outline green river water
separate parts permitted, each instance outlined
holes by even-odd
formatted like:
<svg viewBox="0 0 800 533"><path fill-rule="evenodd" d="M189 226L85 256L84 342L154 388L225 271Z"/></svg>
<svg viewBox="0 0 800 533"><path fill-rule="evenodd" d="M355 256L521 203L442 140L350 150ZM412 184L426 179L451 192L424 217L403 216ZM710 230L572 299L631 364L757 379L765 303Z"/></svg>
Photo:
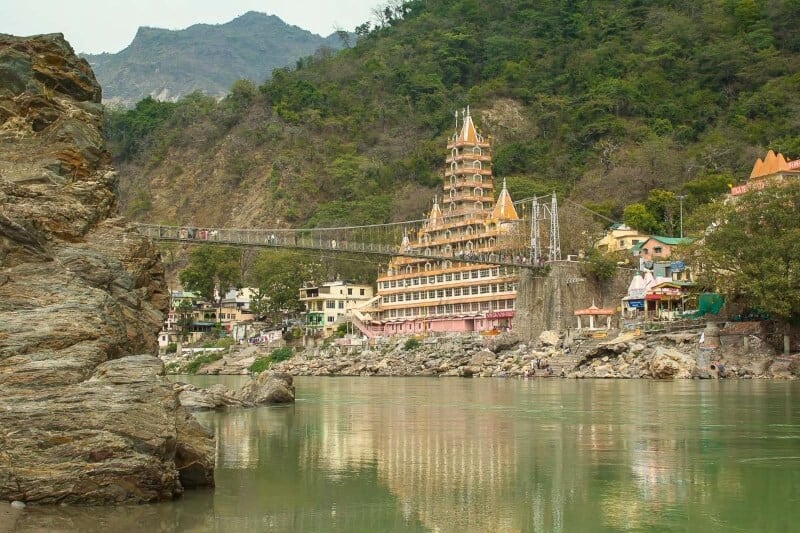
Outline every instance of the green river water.
<svg viewBox="0 0 800 533"><path fill-rule="evenodd" d="M295 405L200 413L196 416L217 435L217 489L189 492L178 502L146 506L114 508L27 508L13 531L146 531L150 532L361 531L482 531L581 532L604 531L791 532L800 530L800 383L759 381L539 380L396 378L296 378L298 398ZM192 383L241 385L247 377L193 377Z"/></svg>

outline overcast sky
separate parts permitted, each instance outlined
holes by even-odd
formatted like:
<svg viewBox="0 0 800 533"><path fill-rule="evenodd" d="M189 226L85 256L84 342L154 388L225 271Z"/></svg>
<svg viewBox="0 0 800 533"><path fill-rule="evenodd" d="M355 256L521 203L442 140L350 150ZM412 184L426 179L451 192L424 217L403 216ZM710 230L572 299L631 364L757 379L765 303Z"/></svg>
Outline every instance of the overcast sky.
<svg viewBox="0 0 800 533"><path fill-rule="evenodd" d="M217 24L227 22L249 11L258 11L277 16L286 22L318 34L326 36L339 28L351 31L358 25L370 19L372 8L383 3L382 0L107 0L0 0L0 33L22 36L45 33L62 32L76 51L85 53L118 52L130 44L139 26L146 26L170 29L183 29L197 23Z"/></svg>

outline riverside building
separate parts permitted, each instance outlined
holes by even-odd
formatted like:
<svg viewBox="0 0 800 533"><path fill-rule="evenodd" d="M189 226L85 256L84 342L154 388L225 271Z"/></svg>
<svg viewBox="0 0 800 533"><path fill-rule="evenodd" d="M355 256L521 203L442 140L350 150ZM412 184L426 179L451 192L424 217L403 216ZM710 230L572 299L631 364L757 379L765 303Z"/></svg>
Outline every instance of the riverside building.
<svg viewBox="0 0 800 533"><path fill-rule="evenodd" d="M490 143L477 130L467 109L461 127L448 141L443 199L435 198L427 219L415 234L406 233L401 244L401 251L408 254L439 255L453 258L440 260L403 256L393 257L377 280L377 296L367 305L351 312L351 321L368 337L383 335L502 330L510 327L514 314L518 276L515 268L473 262L493 255L502 256L520 248L520 239L526 238L517 212L504 182L496 201Z"/></svg>

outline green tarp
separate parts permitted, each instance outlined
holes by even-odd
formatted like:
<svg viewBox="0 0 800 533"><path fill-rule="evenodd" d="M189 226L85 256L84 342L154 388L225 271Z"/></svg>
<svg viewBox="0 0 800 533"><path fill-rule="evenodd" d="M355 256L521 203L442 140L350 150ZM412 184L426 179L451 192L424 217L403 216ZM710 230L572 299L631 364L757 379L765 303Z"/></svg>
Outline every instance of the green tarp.
<svg viewBox="0 0 800 533"><path fill-rule="evenodd" d="M692 318L698 318L708 314L718 315L724 303L723 297L717 293L700 293L698 300L698 310L692 316Z"/></svg>

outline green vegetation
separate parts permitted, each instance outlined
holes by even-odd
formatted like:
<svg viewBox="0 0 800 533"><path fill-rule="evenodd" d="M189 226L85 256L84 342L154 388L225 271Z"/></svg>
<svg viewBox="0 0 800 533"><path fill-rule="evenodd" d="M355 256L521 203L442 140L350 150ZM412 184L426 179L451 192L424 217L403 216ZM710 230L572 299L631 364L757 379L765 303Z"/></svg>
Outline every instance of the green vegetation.
<svg viewBox="0 0 800 533"><path fill-rule="evenodd" d="M228 348L235 345L236 341L231 337L224 337L226 338L217 339L211 342L207 342L203 343L202 348Z"/></svg>
<svg viewBox="0 0 800 533"><path fill-rule="evenodd" d="M736 204L712 205L697 215L709 228L705 237L695 248L695 262L700 266L701 278L708 286L718 288L727 296L726 301L737 300L746 302L747 307L756 308L779 320L796 324L800 322L800 205L800 184L782 187L770 187L745 194Z"/></svg>
<svg viewBox="0 0 800 533"><path fill-rule="evenodd" d="M173 354L177 352L177 343L168 343L165 350L167 354Z"/></svg>
<svg viewBox="0 0 800 533"><path fill-rule="evenodd" d="M794 0L622 0L531 2L527 0L416 0L392 3L376 12L376 19L358 27L358 43L337 53L320 53L298 62L295 69L279 69L255 92L242 86L220 102L193 96L171 105L169 114L149 104L125 118L132 126L108 129L116 157L123 166L123 204L140 219L167 213L176 198L223 190L231 204L257 195L262 201L246 215L255 223L279 220L292 226L382 222L417 218L428 209L433 186L440 187L446 139L454 130L453 111L470 105L482 130L493 135L496 177L507 177L516 196L555 190L583 203L601 206L619 220L626 205L637 204L637 225L675 236L679 225L675 195L686 195L683 206L687 213L748 174L754 159L770 147L792 156L800 155L800 110L795 97L800 85L800 34L791 23L800 16L800 4ZM182 178L166 179L177 163L183 171ZM664 193L651 199L654 188ZM221 221L228 210L215 214Z"/></svg>
<svg viewBox="0 0 800 533"><path fill-rule="evenodd" d="M287 360L292 357L292 350L288 347L284 347L273 350L269 356L257 358L248 369L252 373L258 374L270 368L273 364Z"/></svg>
<svg viewBox="0 0 800 533"><path fill-rule="evenodd" d="M221 95L240 77L262 82L273 69L294 64L298 58L309 55L321 47L340 48L342 40L334 35L324 38L283 22L279 18L261 13L249 12L227 23L218 25L198 24L182 30L171 30L146 27L140 28L130 46L115 54L85 55L104 89L104 99L132 104L146 95L168 90L168 97L173 97L199 89L210 95ZM157 70L144 66L158 64Z"/></svg>
<svg viewBox="0 0 800 533"><path fill-rule="evenodd" d="M200 355L196 357L190 362L186 366L184 371L188 374L194 374L202 367L213 362L220 360L224 356L220 353L215 353L209 354Z"/></svg>
<svg viewBox="0 0 800 533"><path fill-rule="evenodd" d="M208 245L193 248L189 255L189 265L180 272L179 278L182 285L186 290L194 292L209 301L214 301L214 291L217 290L220 298L229 290L240 284L241 276L240 266L241 256L241 251L235 248L227 247L221 247Z"/></svg>
<svg viewBox="0 0 800 533"><path fill-rule="evenodd" d="M617 263L612 257L608 256L593 248L586 257L586 262L581 265L585 275L591 277L597 281L604 282L613 278L617 271Z"/></svg>
<svg viewBox="0 0 800 533"><path fill-rule="evenodd" d="M416 349L420 346L420 341L415 338L412 337L407 339L404 344L403 347L404 350L408 351Z"/></svg>

